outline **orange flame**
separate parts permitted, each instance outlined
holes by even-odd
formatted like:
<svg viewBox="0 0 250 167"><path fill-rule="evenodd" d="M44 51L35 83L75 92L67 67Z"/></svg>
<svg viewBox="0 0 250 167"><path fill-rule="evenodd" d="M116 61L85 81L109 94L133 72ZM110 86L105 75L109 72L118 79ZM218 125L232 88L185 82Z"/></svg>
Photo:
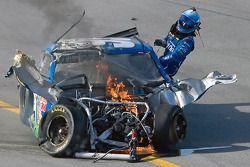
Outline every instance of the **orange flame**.
<svg viewBox="0 0 250 167"><path fill-rule="evenodd" d="M110 74L107 79L106 95L111 96L111 100L113 101L126 102L133 102L133 99L130 94L129 96L128 89L127 91L123 82L118 82L116 77L114 80ZM131 104L125 107L126 111L137 112L137 106L135 104Z"/></svg>
<svg viewBox="0 0 250 167"><path fill-rule="evenodd" d="M100 61L98 63L97 61L96 68L97 70L101 71L105 74L109 73L108 72L108 66Z"/></svg>
<svg viewBox="0 0 250 167"><path fill-rule="evenodd" d="M136 147L136 150L137 154L142 154L140 155L147 154L153 154L157 152L155 151L152 145L149 145L145 147ZM113 153L122 154L129 154L130 150L128 149L122 149L124 150L119 150L113 151Z"/></svg>
<svg viewBox="0 0 250 167"><path fill-rule="evenodd" d="M145 147L138 147L136 148L137 154L154 154L156 152L153 147L152 145L149 145Z"/></svg>

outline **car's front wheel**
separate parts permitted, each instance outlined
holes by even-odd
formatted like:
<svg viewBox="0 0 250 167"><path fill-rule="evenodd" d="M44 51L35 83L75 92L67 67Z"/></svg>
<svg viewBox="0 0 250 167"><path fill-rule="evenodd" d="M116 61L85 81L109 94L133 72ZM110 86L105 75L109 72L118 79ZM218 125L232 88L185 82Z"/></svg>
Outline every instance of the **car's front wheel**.
<svg viewBox="0 0 250 167"><path fill-rule="evenodd" d="M81 148L85 148L88 142L87 127L87 119L86 114L77 107L61 105L56 105L47 112L40 125L39 130L39 142L40 148L49 154L56 157L65 157L72 156L73 153Z"/></svg>

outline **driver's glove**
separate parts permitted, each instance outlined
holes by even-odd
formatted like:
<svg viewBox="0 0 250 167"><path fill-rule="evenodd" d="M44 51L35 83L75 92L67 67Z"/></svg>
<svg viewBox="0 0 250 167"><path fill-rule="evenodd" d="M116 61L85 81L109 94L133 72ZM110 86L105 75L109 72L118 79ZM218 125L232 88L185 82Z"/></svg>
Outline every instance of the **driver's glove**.
<svg viewBox="0 0 250 167"><path fill-rule="evenodd" d="M160 46L165 48L166 46L166 42L164 40L160 39L156 39L154 42L154 46Z"/></svg>

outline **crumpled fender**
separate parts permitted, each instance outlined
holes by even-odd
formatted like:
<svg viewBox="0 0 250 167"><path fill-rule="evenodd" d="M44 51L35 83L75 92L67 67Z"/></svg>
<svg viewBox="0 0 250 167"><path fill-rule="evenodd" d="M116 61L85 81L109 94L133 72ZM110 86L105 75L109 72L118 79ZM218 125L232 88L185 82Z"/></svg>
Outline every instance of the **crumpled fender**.
<svg viewBox="0 0 250 167"><path fill-rule="evenodd" d="M24 54L19 50L17 50L17 51L14 58L14 63L12 67L12 68L17 79L19 83L27 88L33 92L45 98L50 101L50 102L55 103L57 99L56 98L55 96L51 95L51 93L49 93L50 88L51 90L49 82L47 82L36 67L35 65L35 61L25 54Z"/></svg>
<svg viewBox="0 0 250 167"><path fill-rule="evenodd" d="M210 73L207 76L200 80L196 79L188 79L182 80L178 82L179 89L178 90L174 92L176 96L177 100L177 104L182 108L188 104L194 102L203 96L208 89L215 85L220 84L230 84L236 82L237 80L236 74L230 75L229 76L223 75L219 72L218 71L214 71Z"/></svg>

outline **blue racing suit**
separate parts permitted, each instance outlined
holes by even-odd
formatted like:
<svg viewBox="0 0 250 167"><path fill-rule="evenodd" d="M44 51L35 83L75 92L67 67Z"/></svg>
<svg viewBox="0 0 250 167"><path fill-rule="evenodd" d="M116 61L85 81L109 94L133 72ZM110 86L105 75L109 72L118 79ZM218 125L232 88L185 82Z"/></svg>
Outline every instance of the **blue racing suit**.
<svg viewBox="0 0 250 167"><path fill-rule="evenodd" d="M194 40L192 35L188 36L181 39L178 38L170 33L169 33L164 40L165 40L166 45L166 49L165 50L164 55L159 58L162 65L167 74L171 77L173 77L177 72L183 62L186 58L189 53L194 50Z"/></svg>

